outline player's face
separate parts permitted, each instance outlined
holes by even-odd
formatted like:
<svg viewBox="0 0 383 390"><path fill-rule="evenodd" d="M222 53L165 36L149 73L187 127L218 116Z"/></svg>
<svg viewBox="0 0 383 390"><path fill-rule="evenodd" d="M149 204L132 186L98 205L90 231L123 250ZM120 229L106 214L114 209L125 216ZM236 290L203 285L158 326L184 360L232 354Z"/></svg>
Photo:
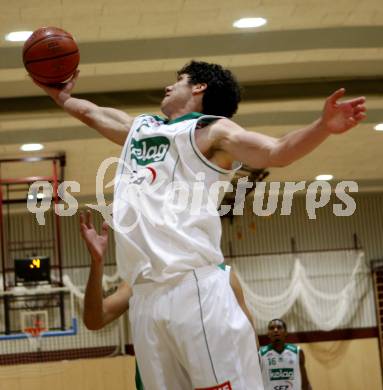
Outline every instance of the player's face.
<svg viewBox="0 0 383 390"><path fill-rule="evenodd" d="M270 339L272 343L276 341L279 341L284 342L287 334L282 322L278 321L273 321L269 324L268 329L268 336Z"/></svg>
<svg viewBox="0 0 383 390"><path fill-rule="evenodd" d="M161 110L165 115L170 116L174 112L182 108L184 108L191 99L193 95L193 85L189 83L189 77L186 73L178 76L175 83L165 88L165 95L161 103Z"/></svg>

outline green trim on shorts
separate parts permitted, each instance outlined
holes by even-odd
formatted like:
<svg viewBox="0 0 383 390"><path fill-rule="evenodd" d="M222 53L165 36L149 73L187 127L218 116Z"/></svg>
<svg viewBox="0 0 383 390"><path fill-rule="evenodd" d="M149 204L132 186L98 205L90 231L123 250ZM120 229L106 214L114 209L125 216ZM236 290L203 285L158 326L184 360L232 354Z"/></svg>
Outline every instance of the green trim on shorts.
<svg viewBox="0 0 383 390"><path fill-rule="evenodd" d="M141 377L138 366L137 361L136 359L135 365L136 364L135 381L136 386L136 390L144 390L144 388Z"/></svg>

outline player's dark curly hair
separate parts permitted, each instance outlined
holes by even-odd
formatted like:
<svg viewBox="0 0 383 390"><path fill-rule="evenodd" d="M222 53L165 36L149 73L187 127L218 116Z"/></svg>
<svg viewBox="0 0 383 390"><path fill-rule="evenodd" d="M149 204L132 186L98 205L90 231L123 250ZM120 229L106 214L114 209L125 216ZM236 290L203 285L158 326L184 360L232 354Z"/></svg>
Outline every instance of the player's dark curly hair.
<svg viewBox="0 0 383 390"><path fill-rule="evenodd" d="M192 84L205 83L207 84L207 88L204 93L202 104L203 108L202 113L212 115L222 116L230 118L236 113L241 97L241 91L238 83L232 72L217 64L212 64L200 61L196 61L192 60L177 72L178 76L185 74L189 75L189 82Z"/></svg>
<svg viewBox="0 0 383 390"><path fill-rule="evenodd" d="M276 321L280 322L283 326L285 331L287 332L287 327L286 323L281 319L279 318L276 318L272 319L270 322L269 320L268 327L270 326L272 322Z"/></svg>

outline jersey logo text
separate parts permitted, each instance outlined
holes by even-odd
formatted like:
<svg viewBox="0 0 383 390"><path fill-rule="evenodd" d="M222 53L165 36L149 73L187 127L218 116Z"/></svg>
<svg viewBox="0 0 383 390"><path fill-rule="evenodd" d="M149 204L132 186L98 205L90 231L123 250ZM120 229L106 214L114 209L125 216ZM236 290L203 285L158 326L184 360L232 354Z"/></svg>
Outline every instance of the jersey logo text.
<svg viewBox="0 0 383 390"><path fill-rule="evenodd" d="M146 165L164 160L170 146L170 142L169 139L163 136L157 136L155 137L151 137L139 140L132 139L130 146L131 156L132 159L136 160L138 165Z"/></svg>
<svg viewBox="0 0 383 390"><path fill-rule="evenodd" d="M270 380L284 380L288 379L293 380L294 378L294 369L290 368L280 368L278 369L270 369L269 372L270 376Z"/></svg>

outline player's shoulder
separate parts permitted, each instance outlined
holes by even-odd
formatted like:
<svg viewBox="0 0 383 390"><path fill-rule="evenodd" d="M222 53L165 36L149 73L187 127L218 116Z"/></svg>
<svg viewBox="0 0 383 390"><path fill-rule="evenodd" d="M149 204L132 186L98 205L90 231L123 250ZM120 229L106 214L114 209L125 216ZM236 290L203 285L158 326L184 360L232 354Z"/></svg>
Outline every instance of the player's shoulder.
<svg viewBox="0 0 383 390"><path fill-rule="evenodd" d="M207 125L211 125L210 127L214 129L224 130L228 130L230 131L233 127L238 126L237 124L230 119L226 117L217 116L211 115L206 115L200 119L200 121L207 124Z"/></svg>
<svg viewBox="0 0 383 390"><path fill-rule="evenodd" d="M259 351L259 355L262 356L266 355L269 351L273 350L272 344L270 344L260 347Z"/></svg>
<svg viewBox="0 0 383 390"><path fill-rule="evenodd" d="M299 347L297 345L289 343L285 344L285 349L297 354L299 353Z"/></svg>
<svg viewBox="0 0 383 390"><path fill-rule="evenodd" d="M220 145L220 142L224 140L236 139L236 137L246 132L247 131L230 119L222 117L212 122L210 126L208 126L209 130L209 134L210 138ZM222 150L222 147L218 147L218 149Z"/></svg>
<svg viewBox="0 0 383 390"><path fill-rule="evenodd" d="M202 114L198 119L198 127L204 127L218 123L222 123L224 121L228 120L227 118L219 116L213 115L208 115Z"/></svg>
<svg viewBox="0 0 383 390"><path fill-rule="evenodd" d="M151 122L162 123L166 123L167 121L167 119L166 118L159 115L154 114L150 113L144 113L137 116L136 115L136 120L146 120Z"/></svg>
<svg viewBox="0 0 383 390"><path fill-rule="evenodd" d="M144 113L135 117L133 122L131 128L135 133L139 133L141 129L145 128L154 129L155 129L161 126L166 123L166 118L153 114Z"/></svg>
<svg viewBox="0 0 383 390"><path fill-rule="evenodd" d="M165 124L172 125L177 124L182 127L185 122L188 128L191 120L195 123L195 129L198 130L204 128L212 129L210 128L218 122L226 120L227 118L220 116L213 115L196 112L191 112L169 121Z"/></svg>

